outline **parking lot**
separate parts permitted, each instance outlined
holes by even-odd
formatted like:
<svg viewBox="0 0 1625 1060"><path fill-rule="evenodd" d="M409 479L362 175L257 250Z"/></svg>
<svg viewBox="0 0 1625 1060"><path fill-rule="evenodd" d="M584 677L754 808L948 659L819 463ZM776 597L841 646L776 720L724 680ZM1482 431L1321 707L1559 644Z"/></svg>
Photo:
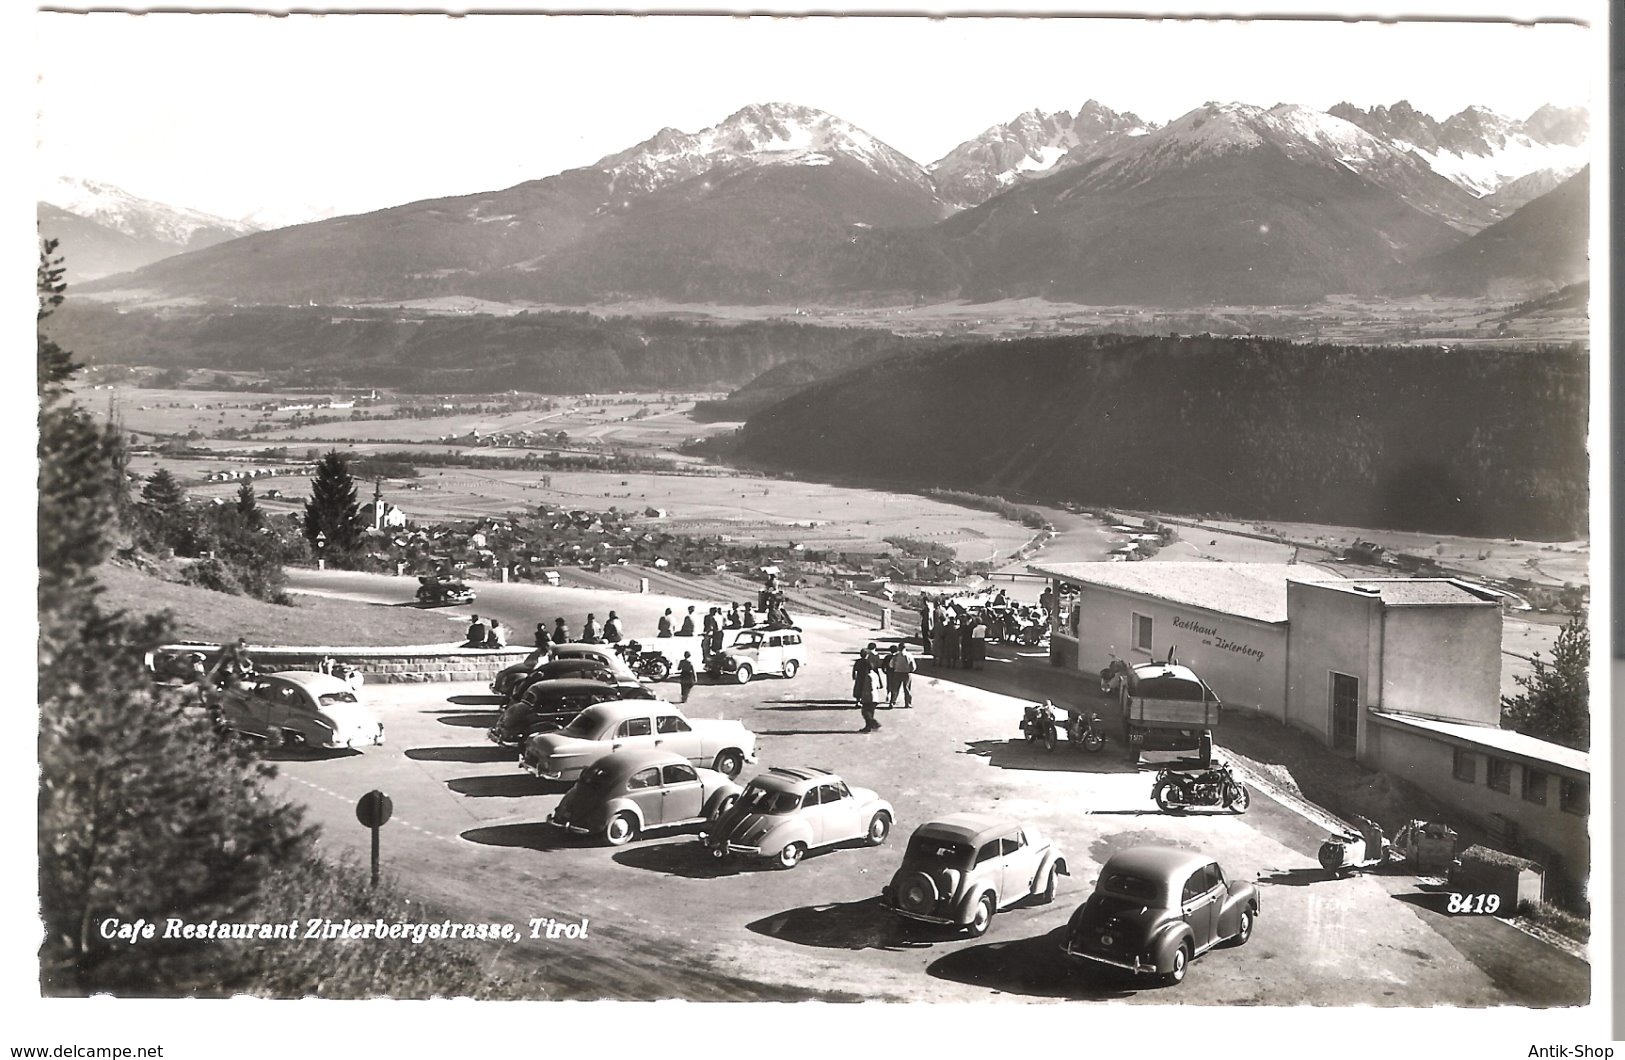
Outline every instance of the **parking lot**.
<svg viewBox="0 0 1625 1060"><path fill-rule="evenodd" d="M710 859L690 830L648 836L620 849L560 836L543 822L565 789L518 770L515 754L485 739L499 705L482 685L371 685L364 692L387 726L388 744L362 754L284 757L277 783L307 805L328 849L365 858L370 838L354 817L355 799L374 787L391 795L396 813L382 835L384 870L439 917L528 925L534 919L587 925L585 938L523 939L506 953L547 982L550 997L757 999L814 997L906 1000L1091 999L1154 1004L1466 1006L1581 1004L1589 997L1589 967L1499 922L1445 917L1442 900L1404 876L1325 878L1314 859L1325 830L1256 791L1248 813L1161 814L1150 800L1152 773L1132 764L1116 741L1098 755L1025 744L1017 731L1023 700L985 686L1054 697L1074 679L1051 669L1045 659L998 650L973 687L922 666L913 710L881 711L882 731L864 736L849 697L851 653L869 639L891 639L832 619L807 618L808 666L793 680L762 676L746 686L700 684L685 709L690 716L739 719L759 736L760 761L743 775L771 765L819 765L892 801L897 829L883 847L855 845L817 852L791 871ZM1245 947L1220 946L1198 959L1183 985L1168 988L1126 978L1079 975L1058 952L1064 925L1111 852L1146 841L1173 844L1210 853L1231 876L1260 881L1263 907L1255 935ZM905 932L878 904L879 891L899 864L908 832L930 818L964 810L1000 811L1022 819L1059 843L1072 869L1054 903L1001 911L982 939ZM619 608L633 635L652 623L665 598L493 585L477 606L526 631L540 618ZM324 590L402 600L401 580L337 574L320 580Z"/></svg>

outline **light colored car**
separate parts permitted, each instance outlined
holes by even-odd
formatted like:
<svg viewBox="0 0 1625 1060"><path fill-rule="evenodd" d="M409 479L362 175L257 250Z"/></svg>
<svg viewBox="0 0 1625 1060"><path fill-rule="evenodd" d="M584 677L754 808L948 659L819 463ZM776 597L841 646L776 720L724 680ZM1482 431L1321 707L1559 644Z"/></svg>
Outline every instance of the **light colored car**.
<svg viewBox="0 0 1625 1060"><path fill-rule="evenodd" d="M615 751L587 769L548 818L549 823L573 833L598 835L611 845L623 845L650 829L695 824L721 815L739 795L741 788L716 770L695 766L680 755L660 749Z"/></svg>
<svg viewBox="0 0 1625 1060"><path fill-rule="evenodd" d="M807 660L801 629L792 626L772 629L758 628L736 630L731 644L707 659L707 671L714 675L731 678L741 684L748 683L756 674L775 673L792 679Z"/></svg>
<svg viewBox="0 0 1625 1060"><path fill-rule="evenodd" d="M1165 846L1141 846L1123 850L1108 859L1089 899L1071 916L1062 950L1069 958L1088 964L1111 966L1136 973L1161 975L1167 983L1183 981L1190 961L1224 940L1240 946L1250 939L1260 908L1258 889L1251 882L1228 879L1215 860L1199 853Z"/></svg>
<svg viewBox="0 0 1625 1060"><path fill-rule="evenodd" d="M659 749L675 753L691 763L709 767L730 778L736 777L747 763L756 761L756 736L737 721L718 719L687 719L677 707L662 700L637 699L605 702L586 708L560 730L532 735L524 742L521 765L542 779L575 781L590 766L616 750Z"/></svg>
<svg viewBox="0 0 1625 1060"><path fill-rule="evenodd" d="M960 812L919 826L911 836L902 864L882 892L882 905L906 920L968 929L973 937L986 932L996 912L1032 897L1046 903L1054 899L1057 876L1069 874L1064 855L1033 826L1004 815Z"/></svg>
<svg viewBox="0 0 1625 1060"><path fill-rule="evenodd" d="M733 807L702 832L702 841L715 858L738 854L775 861L782 868L794 868L809 850L861 839L874 846L886 842L895 817L891 804L869 789L849 787L838 775L824 769L775 767L753 779Z"/></svg>
<svg viewBox="0 0 1625 1060"><path fill-rule="evenodd" d="M233 685L208 693L208 702L221 727L281 744L328 749L383 745L384 725L361 703L357 693L348 683L333 676L313 671L293 670L250 676Z"/></svg>

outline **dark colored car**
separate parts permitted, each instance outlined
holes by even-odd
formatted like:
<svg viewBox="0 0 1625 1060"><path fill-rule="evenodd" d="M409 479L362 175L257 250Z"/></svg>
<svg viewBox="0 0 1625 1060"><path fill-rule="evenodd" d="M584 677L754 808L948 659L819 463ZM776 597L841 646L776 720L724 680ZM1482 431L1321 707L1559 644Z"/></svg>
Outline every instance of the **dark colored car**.
<svg viewBox="0 0 1625 1060"><path fill-rule="evenodd" d="M1190 961L1222 941L1242 945L1250 939L1259 910L1259 894L1253 883L1228 879L1215 861L1199 853L1162 846L1140 846L1115 853L1104 866L1093 893L1071 917L1062 949L1069 958L1090 964L1110 966L1141 974L1156 974L1172 985L1183 981Z"/></svg>
<svg viewBox="0 0 1625 1060"><path fill-rule="evenodd" d="M505 707L496 726L488 730L488 737L495 743L507 746L520 746L529 735L556 730L565 726L582 711L598 703L630 699L655 699L655 693L647 686L640 683L612 683L574 678L562 678L537 683L527 692L525 697Z"/></svg>
<svg viewBox="0 0 1625 1060"><path fill-rule="evenodd" d="M538 683L565 678L629 684L637 681L637 676L624 667L613 667L598 659L582 658L567 658L548 661L534 668L521 671L513 667L500 672L492 684L492 689L512 700L522 698L529 689Z"/></svg>
<svg viewBox="0 0 1625 1060"><path fill-rule="evenodd" d="M420 576L420 586L416 594L417 601L424 606L436 606L459 605L471 602L475 599L475 594L464 582L433 576Z"/></svg>

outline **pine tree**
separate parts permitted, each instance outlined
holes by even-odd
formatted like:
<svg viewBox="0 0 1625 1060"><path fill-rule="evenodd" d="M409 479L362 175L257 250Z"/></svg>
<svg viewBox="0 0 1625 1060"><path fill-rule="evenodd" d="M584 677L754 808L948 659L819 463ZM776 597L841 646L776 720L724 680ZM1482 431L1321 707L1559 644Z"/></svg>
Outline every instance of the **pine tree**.
<svg viewBox="0 0 1625 1060"><path fill-rule="evenodd" d="M1550 665L1536 651L1532 656L1532 674L1514 679L1523 691L1512 697L1502 697L1502 726L1531 736L1583 750L1589 750L1590 695L1589 689L1590 633L1583 617L1576 613L1561 630L1554 645Z"/></svg>
<svg viewBox="0 0 1625 1060"><path fill-rule="evenodd" d="M263 516L257 505L257 498L253 483L246 481L241 484L237 493L236 511L248 527L258 529L263 523Z"/></svg>
<svg viewBox="0 0 1625 1060"><path fill-rule="evenodd" d="M361 542L361 523L356 485L344 456L332 449L319 461L312 485L312 496L305 504L304 534L321 556L341 562L358 550Z"/></svg>
<svg viewBox="0 0 1625 1060"><path fill-rule="evenodd" d="M166 512L174 512L184 507L186 503L186 493L182 486L166 468L159 468L148 480L142 490L142 498L153 506Z"/></svg>

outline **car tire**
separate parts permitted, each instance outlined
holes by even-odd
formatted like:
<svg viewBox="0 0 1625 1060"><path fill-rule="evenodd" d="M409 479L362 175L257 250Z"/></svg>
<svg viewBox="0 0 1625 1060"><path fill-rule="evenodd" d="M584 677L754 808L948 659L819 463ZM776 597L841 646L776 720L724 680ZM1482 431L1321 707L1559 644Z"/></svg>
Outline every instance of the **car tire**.
<svg viewBox="0 0 1625 1060"><path fill-rule="evenodd" d="M1172 967L1163 979L1169 985L1177 985L1185 980L1190 960L1190 946L1188 942L1182 942L1174 954Z"/></svg>
<svg viewBox="0 0 1625 1060"><path fill-rule="evenodd" d="M1255 918L1253 911L1249 908L1243 908L1237 934L1231 938L1231 945L1238 947L1244 945L1249 941L1254 928Z"/></svg>
<svg viewBox="0 0 1625 1060"><path fill-rule="evenodd" d="M1050 904L1055 900L1057 885L1057 873L1055 868L1052 864L1047 871L1044 886L1038 894L1038 899L1041 904Z"/></svg>
<svg viewBox="0 0 1625 1060"><path fill-rule="evenodd" d="M638 830L635 817L629 812L622 811L610 819L605 826L604 835L606 841L609 845L616 846L624 845L636 837Z"/></svg>
<svg viewBox="0 0 1625 1060"><path fill-rule="evenodd" d="M806 845L799 842L791 842L781 849L776 858L776 862L779 867L785 869L792 869L802 860L806 852Z"/></svg>
<svg viewBox="0 0 1625 1060"><path fill-rule="evenodd" d="M734 675L737 683L742 684L746 684L753 678L753 670L748 664L740 663Z"/></svg>
<svg viewBox="0 0 1625 1060"><path fill-rule="evenodd" d="M993 893L985 893L978 901L971 921L967 926L971 937L980 937L986 933L995 914L996 905Z"/></svg>
<svg viewBox="0 0 1625 1060"><path fill-rule="evenodd" d="M793 659L785 662L783 669L783 676L787 679L793 679L796 675L799 669L799 663Z"/></svg>
<svg viewBox="0 0 1625 1060"><path fill-rule="evenodd" d="M884 844L891 830L892 821L890 815L884 811L879 811L871 819L866 830L865 841L869 846L878 846Z"/></svg>
<svg viewBox="0 0 1625 1060"><path fill-rule="evenodd" d="M742 771L744 763L743 755L737 749L728 749L719 753L713 763L713 769L731 780L737 778Z"/></svg>

